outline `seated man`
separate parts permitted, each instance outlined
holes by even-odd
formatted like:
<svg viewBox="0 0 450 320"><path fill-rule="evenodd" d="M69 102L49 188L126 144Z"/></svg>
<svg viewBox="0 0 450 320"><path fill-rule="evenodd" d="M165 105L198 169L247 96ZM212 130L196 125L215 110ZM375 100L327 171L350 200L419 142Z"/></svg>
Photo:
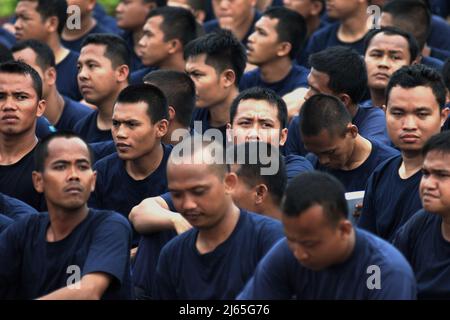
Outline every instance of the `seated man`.
<svg viewBox="0 0 450 320"><path fill-rule="evenodd" d="M450 164L449 160L450 154L450 132L445 132L432 137L427 141L422 150L424 160L422 168L423 173L419 188L423 208L410 218L398 231L393 242L409 261L415 274L417 281L419 299L450 299L450 253L448 249L450 240L450 226L448 222L450 217L450 201L449 186Z"/></svg>
<svg viewBox="0 0 450 320"><path fill-rule="evenodd" d="M91 168L92 156L86 143L77 136L69 133L55 133L42 140L37 148L35 156L36 171L33 172L33 182L37 191L44 193L49 213L30 215L11 225L0 235L0 260L9 262L0 264L0 297L11 299L109 299L132 299L129 259L131 235L129 224L123 217L111 211L100 211L87 208L87 200L95 185L95 173Z"/></svg>
<svg viewBox="0 0 450 320"><path fill-rule="evenodd" d="M423 157L421 151L426 141L432 136L440 132L441 128L450 111L445 108L445 100L446 90L441 77L437 71L423 65L412 65L414 66L403 67L393 74L387 86L386 122L390 138L396 147L401 151L401 155L388 159L376 168L367 183L361 216L357 225L385 239L391 241L397 230L416 212L422 207L419 196L419 185L422 175L422 170Z"/></svg>
<svg viewBox="0 0 450 320"><path fill-rule="evenodd" d="M391 245L370 233L354 228L347 218L348 212L343 186L333 177L324 173L315 172L300 174L288 185L282 205L282 220L286 237L278 242L261 261L252 278L237 298L254 300L271 299L328 300L333 299L416 299L416 285L414 275L406 259Z"/></svg>
<svg viewBox="0 0 450 320"><path fill-rule="evenodd" d="M367 85L367 73L365 64L363 58L355 51L349 48L341 47L333 47L312 55L310 58L310 63L312 68L308 77L309 90L306 94L305 99L307 99L315 94L321 93L334 95L342 101L348 110L351 116L353 124L357 126L361 135L367 139L374 139L386 144L390 143L386 130L385 114L380 109L373 106L365 106L359 105L363 98ZM289 133L286 145L286 154L290 154L305 155L306 153L300 134L299 127L300 118L296 116L292 120L289 126Z"/></svg>
<svg viewBox="0 0 450 320"><path fill-rule="evenodd" d="M351 116L341 101L334 96L319 94L313 96L306 101L301 110L300 117L300 130L306 149L312 153L307 156L315 169L330 173L340 180L347 192L359 191L364 190L369 177L378 165L388 158L398 155L398 151L373 139L367 139L358 134L358 127L351 122Z"/></svg>
<svg viewBox="0 0 450 320"><path fill-rule="evenodd" d="M223 147L219 142L206 143L199 141L200 146L194 148L196 138L186 139L174 148L184 151L182 155L174 151L169 158L167 169L168 183L175 207L188 221L194 228L174 238L164 246L159 257L156 273L154 291L155 299L231 299L237 295L251 276L258 262L282 235L281 224L276 220L240 209L234 203L231 196L237 181L236 175L230 172L225 160Z"/></svg>

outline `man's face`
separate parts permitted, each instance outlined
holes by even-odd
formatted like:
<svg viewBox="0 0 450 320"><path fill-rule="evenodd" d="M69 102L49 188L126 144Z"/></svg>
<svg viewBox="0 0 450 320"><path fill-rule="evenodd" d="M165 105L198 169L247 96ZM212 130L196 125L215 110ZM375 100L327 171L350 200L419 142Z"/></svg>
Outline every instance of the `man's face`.
<svg viewBox="0 0 450 320"><path fill-rule="evenodd" d="M44 193L48 204L49 208L59 208L70 211L78 209L85 205L91 193L94 189L96 176L95 172L93 172L88 150L86 144L78 138L57 138L49 142L48 149L48 155L45 161L44 170L42 173L38 172L33 172L33 179L36 190Z"/></svg>
<svg viewBox="0 0 450 320"><path fill-rule="evenodd" d="M144 3L144 0L121 0L118 4L116 8L116 13L117 25L121 28L127 30L138 30L142 28L146 21L146 17L151 9L151 3Z"/></svg>
<svg viewBox="0 0 450 320"><path fill-rule="evenodd" d="M311 68L311 70L309 74L307 79L309 88L305 96L305 100L306 100L312 96L318 94L328 94L335 95L332 91L328 86L329 81L330 79L329 75L323 72L318 71L313 68Z"/></svg>
<svg viewBox="0 0 450 320"><path fill-rule="evenodd" d="M163 21L163 16L156 16L148 19L143 28L143 35L139 42L139 55L144 65L148 66L152 66L161 67L168 58L170 54L171 45L170 41L164 41L164 34L161 29L161 25Z"/></svg>
<svg viewBox="0 0 450 320"><path fill-rule="evenodd" d="M213 10L221 28L226 29L233 29L241 25L247 21L252 19L252 10L256 4L256 0L212 0Z"/></svg>
<svg viewBox="0 0 450 320"><path fill-rule="evenodd" d="M287 128L281 128L281 124L278 118L278 109L264 100L247 99L249 100L242 100L239 104L235 116L231 124L232 134L236 145L250 141L261 141L271 144L275 146L284 145L287 137Z"/></svg>
<svg viewBox="0 0 450 320"><path fill-rule="evenodd" d="M345 254L343 251L348 234L344 233L339 227L332 226L325 216L322 206L318 205L314 205L307 209L297 217L289 217L283 214L282 220L286 237L288 242L288 245L293 254L300 264L309 269L317 271L327 268L341 261Z"/></svg>
<svg viewBox="0 0 450 320"><path fill-rule="evenodd" d="M365 60L368 76L368 86L373 89L383 90L386 88L392 74L403 66L411 65L411 56L409 50L409 45L407 41L404 37L397 35L387 35L384 33L379 33L372 38L372 39L365 55Z"/></svg>
<svg viewBox="0 0 450 320"><path fill-rule="evenodd" d="M423 165L423 174L420 185L420 195L424 209L429 212L443 215L450 213L450 154L438 151L431 151L425 157Z"/></svg>
<svg viewBox="0 0 450 320"><path fill-rule="evenodd" d="M105 45L89 44L82 48L80 54L77 65L78 71L78 85L83 98L89 103L97 105L115 95L119 86L117 80L117 71L113 68L112 63L105 55Z"/></svg>
<svg viewBox="0 0 450 320"><path fill-rule="evenodd" d="M227 189L225 179L221 178L211 167L205 164L175 164L169 161L167 168L168 188L171 193L174 205L178 212L193 226L198 228L207 229L214 227L221 221L224 216L227 200L229 196L225 193Z"/></svg>
<svg viewBox="0 0 450 320"><path fill-rule="evenodd" d="M327 13L330 18L337 19L344 19L350 17L355 14L359 6L361 1L359 0L327 0L326 3L326 7Z"/></svg>
<svg viewBox="0 0 450 320"><path fill-rule="evenodd" d="M112 121L113 125L111 131L119 157L124 160L135 160L151 153L160 143L160 139L164 133L159 131L157 124L152 124L147 113L148 105L144 102L136 103L117 103L114 108L113 112Z"/></svg>
<svg viewBox="0 0 450 320"><path fill-rule="evenodd" d="M255 24L255 31L250 35L248 39L247 52L248 62L258 66L265 64L277 59L281 43L279 42L276 27L278 24L278 19L272 19L266 16L262 16Z"/></svg>
<svg viewBox="0 0 450 320"><path fill-rule="evenodd" d="M311 136L301 135L306 149L316 155L321 165L334 169L341 169L347 166L353 151L355 134L351 132L351 128L343 136L336 134L331 134L327 129L323 129L317 136Z"/></svg>
<svg viewBox="0 0 450 320"><path fill-rule="evenodd" d="M16 7L16 21L14 25L15 29L15 36L18 41L23 40L34 39L46 42L49 34L48 27L48 19L43 20L39 12L35 11L38 5L37 1L19 1Z"/></svg>
<svg viewBox="0 0 450 320"><path fill-rule="evenodd" d="M36 92L33 86L33 82L31 76L18 74L4 73L0 73L0 133L3 135L18 135L35 130L36 118L42 115L45 109L45 100L39 100Z"/></svg>
<svg viewBox="0 0 450 320"><path fill-rule="evenodd" d="M420 152L425 142L433 135L438 133L446 118L447 114L446 110L440 111L438 103L430 87L419 86L412 88L404 88L397 86L391 89L386 110L386 121L388 133L392 141L401 151L412 152Z"/></svg>
<svg viewBox="0 0 450 320"><path fill-rule="evenodd" d="M196 107L202 108L214 106L222 102L226 99L228 92L225 90L222 79L222 74L217 74L216 69L210 65L206 64L206 54L202 54L197 56L189 57L186 62L185 67L186 72L191 78L195 84L197 101L196 102Z"/></svg>
<svg viewBox="0 0 450 320"><path fill-rule="evenodd" d="M37 57L36 53L30 48L25 48L25 49L18 51L14 52L13 54L14 60L18 61L22 61L29 65L35 70L37 71L40 76L42 80L43 88L43 97L45 100L48 95L50 90L47 82L48 78L46 72L38 65L36 61Z"/></svg>

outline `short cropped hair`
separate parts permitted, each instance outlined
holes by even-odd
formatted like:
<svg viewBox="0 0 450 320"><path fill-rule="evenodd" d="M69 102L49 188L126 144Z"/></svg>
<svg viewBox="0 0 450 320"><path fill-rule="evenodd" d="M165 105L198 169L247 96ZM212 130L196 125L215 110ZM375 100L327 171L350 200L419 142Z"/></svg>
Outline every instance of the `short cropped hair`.
<svg viewBox="0 0 450 320"><path fill-rule="evenodd" d="M8 61L0 64L0 73L17 74L27 76L27 75L31 77L33 87L37 95L38 100L41 100L43 95L42 80L39 74L32 67L25 63L21 61Z"/></svg>
<svg viewBox="0 0 450 320"><path fill-rule="evenodd" d="M56 66L55 62L55 58L54 54L52 50L47 44L37 40L30 39L28 40L22 41L15 44L11 49L13 53L29 48L36 54L36 62L39 67L44 71L51 67L55 67Z"/></svg>
<svg viewBox="0 0 450 320"><path fill-rule="evenodd" d="M450 131L444 131L431 137L425 144L422 149L422 154L425 158L427 154L433 151L434 151L445 154L450 154Z"/></svg>
<svg viewBox="0 0 450 320"><path fill-rule="evenodd" d="M154 124L163 119L168 120L169 117L168 112L168 106L166 98L163 93L159 88L155 86L150 84L146 83L142 84L131 85L123 89L119 94L116 100L116 103L135 103L144 102L147 106L147 114L152 124Z"/></svg>
<svg viewBox="0 0 450 320"><path fill-rule="evenodd" d="M435 98L438 103L441 110L445 107L446 97L446 88L442 78L438 71L434 70L434 69L421 64L415 64L417 65L403 66L392 75L386 89L386 105L388 105L391 90L397 86L404 88L414 88L420 86L429 87L431 88Z"/></svg>
<svg viewBox="0 0 450 320"><path fill-rule="evenodd" d="M175 110L175 119L181 124L186 127L190 126L193 112L195 106L196 100L195 84L192 80L186 73L173 70L156 70L147 74L143 79L144 83L152 84L159 88L164 94L167 100L168 105L173 107Z"/></svg>
<svg viewBox="0 0 450 320"><path fill-rule="evenodd" d="M352 122L351 116L348 110L342 102L342 101L335 97L335 96L323 94L317 94L306 100L301 109L300 114L300 119L299 128L302 135L307 136L318 136L322 130L326 130L330 133L334 133L342 136L344 134L348 124Z"/></svg>
<svg viewBox="0 0 450 320"><path fill-rule="evenodd" d="M104 56L108 58L111 62L114 69L121 65L125 65L130 66L130 51L125 41L120 37L116 35L112 34L100 33L102 34L91 34L87 36L81 44L81 48L82 48L90 44L97 45L101 45L105 46L105 51Z"/></svg>
<svg viewBox="0 0 450 320"><path fill-rule="evenodd" d="M336 226L339 221L348 217L348 209L345 197L345 189L342 184L336 178L329 174L324 172L315 171L301 173L292 179L287 188L282 203L282 210L284 215L288 217L298 217L308 209L316 205L322 206L325 216L332 226Z"/></svg>

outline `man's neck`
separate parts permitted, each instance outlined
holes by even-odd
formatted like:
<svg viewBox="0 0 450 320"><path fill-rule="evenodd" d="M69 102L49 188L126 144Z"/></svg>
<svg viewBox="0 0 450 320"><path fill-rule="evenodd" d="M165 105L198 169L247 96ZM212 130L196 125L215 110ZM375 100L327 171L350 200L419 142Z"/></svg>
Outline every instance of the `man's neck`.
<svg viewBox="0 0 450 320"><path fill-rule="evenodd" d="M169 70L173 70L181 72L185 72L185 61L184 61L182 52L177 52L177 53L170 55L164 62L159 65L159 69Z"/></svg>
<svg viewBox="0 0 450 320"><path fill-rule="evenodd" d="M225 100L218 104L209 108L209 116L210 114L209 123L211 126L216 128L224 126L230 121L229 114L232 102L238 94L238 89L235 87L233 87L228 95Z"/></svg>
<svg viewBox="0 0 450 320"><path fill-rule="evenodd" d="M186 127L175 120L173 120L169 125L169 129L162 139L162 143L166 144L170 144L175 145L181 141L177 140L172 140L172 134L175 130L179 129L183 129L189 136L190 128L191 127Z"/></svg>
<svg viewBox="0 0 450 320"><path fill-rule="evenodd" d="M355 230L353 227L352 230L347 242L343 251L342 257L338 262L337 260L336 264L340 264L343 263L349 259L353 253L355 249L356 241L356 237Z"/></svg>
<svg viewBox="0 0 450 320"><path fill-rule="evenodd" d="M196 242L196 248L201 254L205 254L213 251L221 244L227 240L235 229L239 219L240 215L240 211L238 207L233 204L230 199L230 202L225 214L221 221L219 221L213 228L203 229L199 230L198 236Z"/></svg>
<svg viewBox="0 0 450 320"><path fill-rule="evenodd" d="M354 104L352 103L346 106L352 118L353 119L356 115L359 109L359 105L358 104Z"/></svg>
<svg viewBox="0 0 450 320"><path fill-rule="evenodd" d="M249 19L242 20L244 21L241 24L233 26L231 31L236 37L239 41L242 41L245 37L249 31L253 23L254 18L255 14L255 10L253 8L251 16Z"/></svg>
<svg viewBox="0 0 450 320"><path fill-rule="evenodd" d="M319 16L313 16L315 17L311 17L306 21L307 23L307 38L308 38L319 28L321 21Z"/></svg>
<svg viewBox="0 0 450 320"><path fill-rule="evenodd" d="M355 139L353 151L351 156L345 168L340 169L346 171L353 170L361 166L369 157L371 153L373 147L371 142L358 134Z"/></svg>
<svg viewBox="0 0 450 320"><path fill-rule="evenodd" d="M371 88L369 89L372 103L372 105L378 107L382 107L385 103L385 93L384 89L373 89Z"/></svg>
<svg viewBox="0 0 450 320"><path fill-rule="evenodd" d="M86 204L82 207L74 210L70 212L61 208L57 208L51 204L47 202L49 215L50 219L50 224L47 230L47 234L46 238L47 242L54 242L62 240L72 233L73 230L87 217L89 210Z"/></svg>
<svg viewBox="0 0 450 320"><path fill-rule="evenodd" d="M267 83L274 83L282 80L288 75L292 68L292 62L289 57L284 57L282 58L277 58L265 64L260 66L260 71L262 80Z"/></svg>
<svg viewBox="0 0 450 320"><path fill-rule="evenodd" d="M125 168L128 174L135 180L142 180L146 178L152 174L159 166L163 158L164 152L163 147L159 142L152 151L145 155L144 155L137 159L125 161Z"/></svg>
<svg viewBox="0 0 450 320"><path fill-rule="evenodd" d="M35 127L29 130L29 131L19 135L10 136L0 135L0 165L10 165L16 163L32 150L38 142L38 140L35 134Z"/></svg>
<svg viewBox="0 0 450 320"><path fill-rule="evenodd" d="M125 82L120 85L116 92L110 95L104 100L100 102L97 106L98 110L97 125L98 129L103 130L110 130L112 127L112 115L115 102L119 94L124 88L128 86L128 83Z"/></svg>
<svg viewBox="0 0 450 320"><path fill-rule="evenodd" d="M80 26L80 28L76 28L69 30L66 25L61 36L64 40L68 41L72 41L77 40L87 34L96 26L97 22L95 18L94 18L90 15L85 15L87 16L82 16Z"/></svg>
<svg viewBox="0 0 450 320"><path fill-rule="evenodd" d="M341 22L337 34L339 40L345 43L350 43L355 42L362 39L368 31L367 21L368 17L366 12L366 8L361 7L358 14L348 18L341 20Z"/></svg>
<svg viewBox="0 0 450 320"><path fill-rule="evenodd" d="M63 47L60 42L59 37L60 36L54 35L56 36L52 36L48 39L47 43L52 50L55 56L55 64L57 65L66 58L70 51L69 49Z"/></svg>
<svg viewBox="0 0 450 320"><path fill-rule="evenodd" d="M282 211L281 211L279 206L274 204L272 199L267 199L264 204L264 206L260 212L262 215L266 216L279 220L281 220L282 215Z"/></svg>
<svg viewBox="0 0 450 320"><path fill-rule="evenodd" d="M414 175L415 174L420 170L421 170L423 162L423 156L422 156L420 151L418 152L408 152L402 151L402 158L403 160L401 164L398 172L400 177L403 179L407 179Z"/></svg>
<svg viewBox="0 0 450 320"><path fill-rule="evenodd" d="M44 114L45 117L49 120L52 125L56 125L60 119L63 112L65 106L63 97L59 94L55 87L54 86L48 96L44 97L47 103L46 104L46 108Z"/></svg>

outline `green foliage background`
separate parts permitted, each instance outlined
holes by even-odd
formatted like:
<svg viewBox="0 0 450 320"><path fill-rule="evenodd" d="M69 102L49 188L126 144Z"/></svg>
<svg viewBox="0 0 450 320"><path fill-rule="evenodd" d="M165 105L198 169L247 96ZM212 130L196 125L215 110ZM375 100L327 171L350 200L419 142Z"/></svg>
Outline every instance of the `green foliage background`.
<svg viewBox="0 0 450 320"><path fill-rule="evenodd" d="M0 17L7 17L12 15L14 11L16 4L18 0L0 0ZM109 14L113 14L116 4L120 1L118 0L97 0L97 2L101 3Z"/></svg>

